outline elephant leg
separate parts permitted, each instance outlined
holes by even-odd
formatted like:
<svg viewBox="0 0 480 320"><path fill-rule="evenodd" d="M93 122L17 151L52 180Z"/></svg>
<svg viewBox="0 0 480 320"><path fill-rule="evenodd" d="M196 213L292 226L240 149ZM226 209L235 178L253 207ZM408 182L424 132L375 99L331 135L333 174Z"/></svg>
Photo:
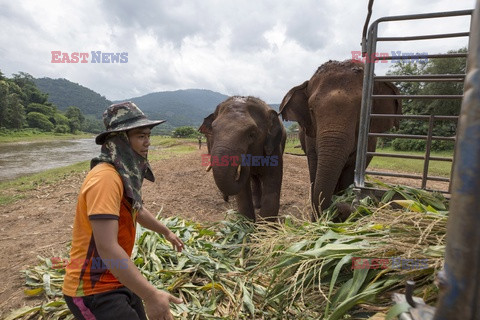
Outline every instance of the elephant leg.
<svg viewBox="0 0 480 320"><path fill-rule="evenodd" d="M261 208L261 204L262 192L260 182L260 180L258 176L253 176L251 177L252 181L252 191L254 208L257 209Z"/></svg>
<svg viewBox="0 0 480 320"><path fill-rule="evenodd" d="M354 175L355 165L353 164L347 164L344 168L341 174L334 192L334 194L337 194L346 189L353 183L354 179Z"/></svg>
<svg viewBox="0 0 480 320"><path fill-rule="evenodd" d="M305 150L307 158L308 165L309 171L309 175L311 186L311 190L312 192L313 184L315 181L317 166L317 153L315 147L315 139L307 136L305 136L305 144L306 150Z"/></svg>
<svg viewBox="0 0 480 320"><path fill-rule="evenodd" d="M317 153L315 147L315 139L308 136L305 136L305 146L306 150L305 150L307 157L307 161L309 170L310 188L310 197L312 208L316 211L316 206L314 205L312 196L314 193L314 185L316 176L317 166ZM316 212L317 215L320 213Z"/></svg>
<svg viewBox="0 0 480 320"><path fill-rule="evenodd" d="M280 199L282 180L282 170L283 164L280 162L278 167L272 168L272 170L262 177L262 189L261 208L259 214L261 218L270 221L276 221L276 217L278 216Z"/></svg>
<svg viewBox="0 0 480 320"><path fill-rule="evenodd" d="M253 221L255 221L255 212L252 199L251 185L249 179L245 184L245 185L241 190L236 196L237 203L238 207L238 211L245 216Z"/></svg>

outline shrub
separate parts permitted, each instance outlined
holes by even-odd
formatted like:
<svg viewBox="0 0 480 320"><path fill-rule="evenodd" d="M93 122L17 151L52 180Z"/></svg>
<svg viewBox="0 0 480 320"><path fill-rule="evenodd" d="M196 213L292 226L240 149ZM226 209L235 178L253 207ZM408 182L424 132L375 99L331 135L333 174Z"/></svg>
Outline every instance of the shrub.
<svg viewBox="0 0 480 320"><path fill-rule="evenodd" d="M70 129L71 128L67 125L63 124L61 125L59 125L55 126L54 132L57 133L69 133Z"/></svg>
<svg viewBox="0 0 480 320"><path fill-rule="evenodd" d="M399 151L426 151L426 140L410 139L403 139L397 138L392 141L392 146L394 150ZM439 151L454 150L454 142L450 141L434 140L431 145L431 150L435 151Z"/></svg>
<svg viewBox="0 0 480 320"><path fill-rule="evenodd" d="M29 126L29 127L41 129L43 131L51 131L54 129L54 125L52 124L47 116L41 113L35 112L30 112L29 114L28 112L26 119Z"/></svg>
<svg viewBox="0 0 480 320"><path fill-rule="evenodd" d="M173 137L182 138L193 137L197 137L199 134L199 132L194 128L190 126L183 126L175 129L172 134Z"/></svg>

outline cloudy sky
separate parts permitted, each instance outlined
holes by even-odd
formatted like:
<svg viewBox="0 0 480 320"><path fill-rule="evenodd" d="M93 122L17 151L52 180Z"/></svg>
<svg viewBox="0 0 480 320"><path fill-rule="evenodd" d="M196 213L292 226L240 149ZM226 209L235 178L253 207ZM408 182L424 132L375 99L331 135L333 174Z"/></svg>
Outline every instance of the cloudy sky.
<svg viewBox="0 0 480 320"><path fill-rule="evenodd" d="M156 0L137 1L125 0L108 1L94 0L73 1L49 0L0 0L0 69L7 77L22 70L36 77L64 78L92 89L111 100L121 100L154 92L193 88L207 89L230 95L254 95L270 103L279 103L290 88L307 80L320 65L330 59L343 60L352 57L352 51L360 50L361 35L367 11L368 0ZM475 0L375 0L371 22L381 17L387 16L470 9L474 8ZM380 25L380 35L387 36L431 34L446 32L464 32L469 30L469 17L457 17L444 20L386 23ZM467 46L467 37L448 40L422 41L401 43L386 42L379 45L377 52L391 51L440 53ZM88 53L87 63L52 63L52 51L60 51L71 56L73 52ZM129 60L125 63L92 63L92 51L124 54ZM376 74L384 74L391 62L377 65Z"/></svg>

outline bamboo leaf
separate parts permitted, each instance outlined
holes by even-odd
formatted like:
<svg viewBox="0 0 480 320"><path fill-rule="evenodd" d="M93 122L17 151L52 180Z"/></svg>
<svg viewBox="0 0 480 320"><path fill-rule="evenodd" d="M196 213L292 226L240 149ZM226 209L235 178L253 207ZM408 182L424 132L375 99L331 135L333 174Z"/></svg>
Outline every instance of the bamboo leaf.
<svg viewBox="0 0 480 320"><path fill-rule="evenodd" d="M406 302L396 303L392 308L390 308L386 315L385 320L392 320L397 318L400 314L408 312L410 308L409 304Z"/></svg>
<svg viewBox="0 0 480 320"><path fill-rule="evenodd" d="M40 287L41 288L30 289L26 289L24 290L24 294L28 296L36 296L44 292L44 288Z"/></svg>

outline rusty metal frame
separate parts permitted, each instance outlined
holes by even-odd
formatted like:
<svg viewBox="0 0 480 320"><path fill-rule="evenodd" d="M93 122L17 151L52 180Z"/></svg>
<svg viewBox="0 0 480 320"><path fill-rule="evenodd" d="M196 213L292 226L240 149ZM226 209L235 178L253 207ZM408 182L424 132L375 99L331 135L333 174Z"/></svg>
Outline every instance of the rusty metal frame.
<svg viewBox="0 0 480 320"><path fill-rule="evenodd" d="M410 178L422 180L422 189L426 189L427 180L451 182L448 178L428 176L429 161L450 161L454 163L453 158L430 157L430 148L432 140L450 140L455 141L455 137L440 137L432 135L434 121L439 120L446 120L457 121L459 117L430 115L422 116L371 114L373 99L387 99L391 98L410 99L462 99L464 95L373 95L373 81L414 82L462 82L466 79L464 74L434 75L401 75L379 76L374 75L375 62L365 63L359 133L354 181L354 190L361 195L365 191L373 191L365 185L365 174ZM473 9L457 11L386 17L378 19L369 27L366 48L363 53L368 57L372 57L376 50L377 41L405 41L435 39L469 36L470 32L453 33L400 37L378 37L379 24L384 22L464 16L472 16ZM426 152L424 157L404 155L396 155L373 152L367 152L368 137L392 137L427 140ZM429 121L429 130L427 136L413 135L408 135L369 133L370 119L374 117L413 118ZM412 175L366 170L367 156L401 157L407 159L424 159L424 169L422 175ZM453 58L464 57L468 55L461 53L453 53L449 54L430 54L422 55L422 58ZM378 57L377 60L388 60L392 59L405 60L412 58L409 56L393 56L388 57ZM452 188L449 184L449 192L444 192L448 194Z"/></svg>

